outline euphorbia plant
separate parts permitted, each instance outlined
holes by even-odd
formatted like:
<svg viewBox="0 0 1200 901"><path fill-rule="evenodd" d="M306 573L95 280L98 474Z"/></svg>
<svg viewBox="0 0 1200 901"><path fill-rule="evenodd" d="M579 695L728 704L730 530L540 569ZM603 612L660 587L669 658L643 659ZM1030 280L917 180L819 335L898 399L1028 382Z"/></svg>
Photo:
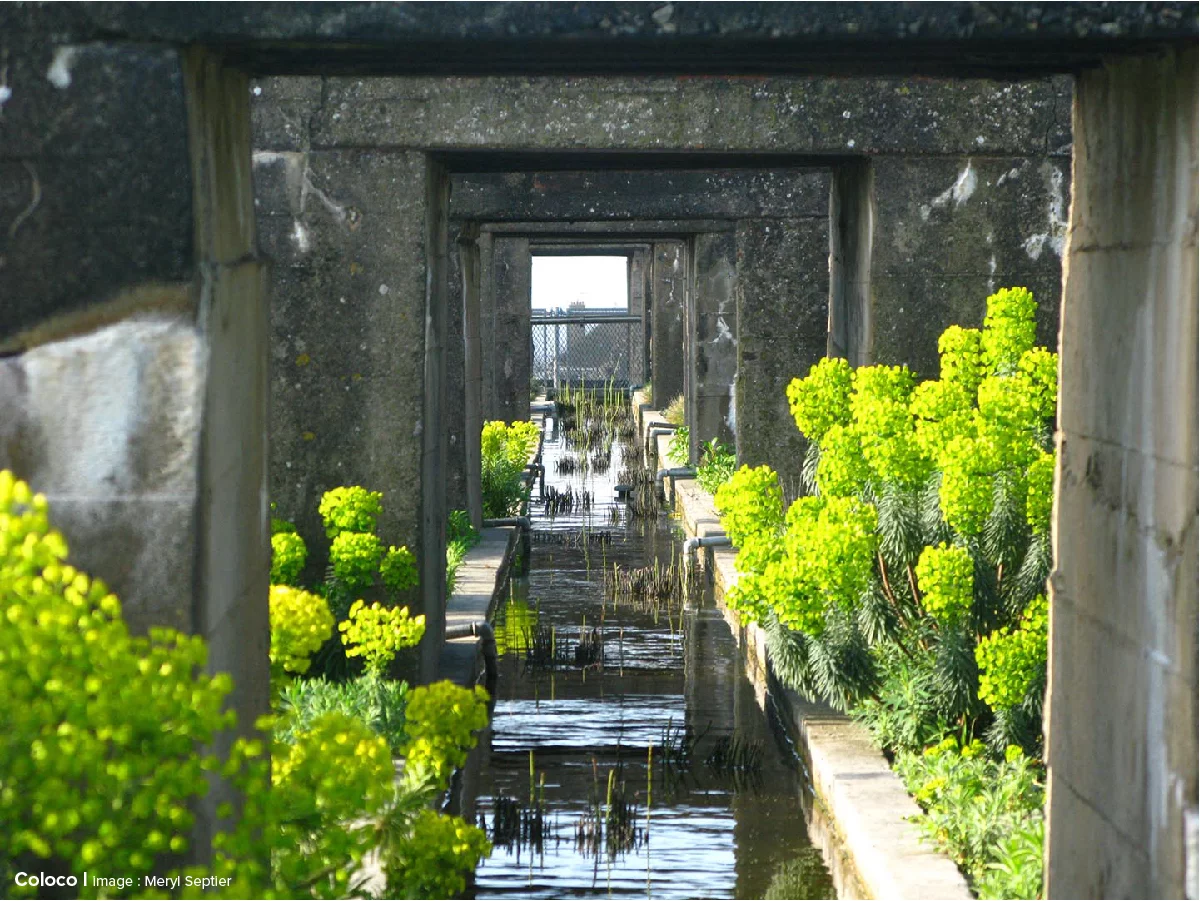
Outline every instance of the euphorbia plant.
<svg viewBox="0 0 1200 901"><path fill-rule="evenodd" d="M911 715L925 717L927 726L891 734L927 735L936 723L970 731L985 730L997 750L1014 743L1038 751L1045 662L1044 585L1049 566L1048 532L1054 459L1050 442L1057 390L1055 353L1033 346L1035 302L1029 291L1015 287L990 296L983 330L950 327L940 338L941 378L918 385L905 366L852 367L843 359L824 359L787 388L791 411L809 443L804 469L807 494L785 510L773 471L743 468L715 494L725 527L739 550L740 581L730 595L729 604L766 627L778 671L792 685L846 708L879 706L888 674L902 671L922 684L928 705L911 705Z"/></svg>

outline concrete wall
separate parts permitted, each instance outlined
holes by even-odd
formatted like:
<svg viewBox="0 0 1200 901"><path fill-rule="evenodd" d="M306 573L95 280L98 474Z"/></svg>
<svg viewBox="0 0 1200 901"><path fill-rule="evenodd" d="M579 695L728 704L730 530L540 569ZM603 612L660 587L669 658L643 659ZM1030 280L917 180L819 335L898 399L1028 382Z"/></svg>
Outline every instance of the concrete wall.
<svg viewBox="0 0 1200 901"><path fill-rule="evenodd" d="M1191 51L1107 65L1078 79L1074 114L1076 153L1061 337L1060 456L1056 485L1048 721L1049 811L1047 889L1049 897L1196 897L1197 734L1197 408L1197 54Z"/></svg>
<svg viewBox="0 0 1200 901"><path fill-rule="evenodd" d="M985 298L1000 287L1027 286L1038 301L1038 343L1053 348L1057 339L1061 268L1069 195L1070 145L1050 145L1044 140L1023 153L1008 155L890 156L871 159L870 261L866 276L869 287L868 323L859 334L870 339L865 348L850 348L851 356L889 364L906 363L921 379L938 376L937 337L949 323L973 327L982 325Z"/></svg>
<svg viewBox="0 0 1200 901"><path fill-rule="evenodd" d="M820 199L820 213L804 218L746 220L737 224L737 369L735 411L738 461L749 466L769 463L780 475L791 496L799 494L799 477L805 446L789 408L785 389L793 378L806 375L812 366L827 354L829 327L829 227L824 208L828 194L827 178L821 178L823 190L814 192L814 199Z"/></svg>

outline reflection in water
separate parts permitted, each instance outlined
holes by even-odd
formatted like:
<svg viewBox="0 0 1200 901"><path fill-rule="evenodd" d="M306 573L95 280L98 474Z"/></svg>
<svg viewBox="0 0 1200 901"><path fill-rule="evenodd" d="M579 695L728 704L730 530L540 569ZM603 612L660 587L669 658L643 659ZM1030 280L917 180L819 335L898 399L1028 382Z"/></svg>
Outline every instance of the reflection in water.
<svg viewBox="0 0 1200 901"><path fill-rule="evenodd" d="M744 676L740 651L710 597L695 596L685 604L621 603L604 585L616 573L665 572L679 552L668 521L629 522L613 501L617 465L555 468L558 459L579 455L548 435L543 460L554 496L589 497L588 505L551 506L552 517L533 504L535 535L529 576L513 581L511 598L495 617L500 670L492 727L485 735L476 811L496 847L476 873L476 897L762 898L766 890L804 892L790 897L830 897L829 878L818 858L812 859L800 802L802 787L794 760L778 740Z"/></svg>

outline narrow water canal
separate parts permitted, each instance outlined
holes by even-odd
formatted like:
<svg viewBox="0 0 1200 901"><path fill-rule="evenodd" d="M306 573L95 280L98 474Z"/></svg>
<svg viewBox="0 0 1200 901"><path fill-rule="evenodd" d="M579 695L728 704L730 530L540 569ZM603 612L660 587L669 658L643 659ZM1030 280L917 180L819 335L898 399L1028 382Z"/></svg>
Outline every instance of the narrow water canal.
<svg viewBox="0 0 1200 901"><path fill-rule="evenodd" d="M476 873L476 897L570 898L575 897L730 898L833 897L828 874L808 840L800 800L802 785L794 757L758 705L729 628L703 591L654 600L614 592L615 583L637 568L658 566L660 589L680 551L668 517L634 518L613 494L624 467L621 442L591 450L589 467L568 472L582 454L572 438L548 428L543 458L548 495L571 498L549 511L534 489L532 558L529 575L512 581L511 598L495 616L501 667L494 716L476 779L477 815L495 846Z"/></svg>

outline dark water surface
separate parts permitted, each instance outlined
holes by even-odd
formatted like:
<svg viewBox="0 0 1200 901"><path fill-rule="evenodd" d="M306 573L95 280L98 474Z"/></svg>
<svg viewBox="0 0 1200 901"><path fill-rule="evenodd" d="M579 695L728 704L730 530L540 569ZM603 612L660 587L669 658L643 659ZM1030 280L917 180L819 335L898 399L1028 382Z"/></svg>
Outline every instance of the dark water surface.
<svg viewBox="0 0 1200 901"><path fill-rule="evenodd" d="M758 705L730 631L708 596L656 611L604 599L603 570L671 562L680 545L666 516L649 523L626 522L623 508L612 503L622 452L615 446L608 474L557 475L554 464L566 452L560 439L548 432L544 452L548 487L592 492L592 510L549 519L532 503L535 531L530 574L513 582L511 598L495 617L501 660L494 717L473 782L477 816L496 846L476 872L476 897L761 898L782 865L805 858L807 895L789 894L780 897L830 897L829 878L809 845L800 800L803 785L794 758ZM625 801L625 839L612 846L577 841L581 816L609 808L609 784ZM496 829L498 807L541 810L541 838ZM571 655L583 631L600 627L603 637L604 663L577 667ZM535 666L527 658L526 650L539 626L570 665ZM692 738L690 764L667 765L663 744L670 734ZM756 760L749 767L723 766L712 757L733 739ZM609 533L610 541L579 541L580 529Z"/></svg>

